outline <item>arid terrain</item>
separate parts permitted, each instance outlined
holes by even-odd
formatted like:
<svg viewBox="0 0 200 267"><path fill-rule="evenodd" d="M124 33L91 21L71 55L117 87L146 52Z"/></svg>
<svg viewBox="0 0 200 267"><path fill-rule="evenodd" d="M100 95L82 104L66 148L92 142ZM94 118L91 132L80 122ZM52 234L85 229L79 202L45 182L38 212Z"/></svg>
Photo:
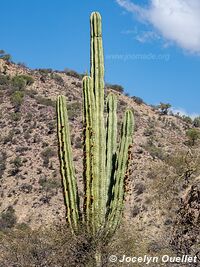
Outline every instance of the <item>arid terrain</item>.
<svg viewBox="0 0 200 267"><path fill-rule="evenodd" d="M4 245L0 246L0 250L4 251L9 246L8 238L13 241L9 249L11 255L17 239L15 229L32 232L37 236L37 232L42 227L46 228L56 225L66 225L65 209L59 168L56 127L56 99L58 95L62 94L67 96L68 113L70 122L74 159L78 181L80 196L83 197L82 165L82 114L81 110L82 102L82 75L70 70L60 71L53 71L49 69L32 70L20 64L16 64L0 59L0 200L0 237ZM125 206L122 227L117 233L109 252L130 255L142 254L157 255L171 254L175 255L179 253L184 254L198 255L200 238L199 228L200 224L200 161L199 157L200 147L200 142L198 134L194 138L190 133L191 129L198 133L200 125L189 118L158 107L145 104L139 97L129 96L124 92L122 87L115 85L106 85L106 92L113 91L118 97L118 109L119 127L124 110L128 107L133 109L135 117L135 129L129 180L126 186ZM40 265L29 263L9 265L8 257L1 260L0 252L0 266L4 267L19 266L85 266L77 263L66 265L59 263L45 263ZM197 264L177 266L200 266L200 262ZM175 266L171 263L165 266ZM118 266L109 264L104 266Z"/></svg>

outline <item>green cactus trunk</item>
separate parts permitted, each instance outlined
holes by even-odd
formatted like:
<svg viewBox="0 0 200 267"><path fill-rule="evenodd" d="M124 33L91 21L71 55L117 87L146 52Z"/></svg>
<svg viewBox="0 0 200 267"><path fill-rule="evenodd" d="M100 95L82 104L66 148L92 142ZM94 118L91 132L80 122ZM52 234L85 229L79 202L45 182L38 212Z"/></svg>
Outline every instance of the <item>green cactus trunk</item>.
<svg viewBox="0 0 200 267"><path fill-rule="evenodd" d="M93 197L94 213L95 221L94 219L95 232L104 225L105 221L106 205L105 201L107 193L106 186L107 186L105 176L105 136L104 113L104 64L103 53L102 40L101 19L100 14L96 12L91 13L90 23L91 27L90 32L91 41L90 45L91 49L91 68L90 73L92 80L92 89L94 93L95 105L95 109L92 111L95 113L94 122L94 133L93 166L94 171L93 173L94 193Z"/></svg>
<svg viewBox="0 0 200 267"><path fill-rule="evenodd" d="M64 192L65 201L67 208L67 220L73 233L77 234L83 224L87 230L89 236L101 241L105 238L109 238L113 236L120 222L123 208L124 198L124 179L127 174L128 156L132 142L134 123L133 114L131 110L125 111L121 133L121 141L117 147L117 100L114 94L110 93L107 98L107 120L105 126L104 113L104 65L102 39L101 18L100 13L92 12L90 20L90 35L91 41L90 45L91 59L91 65L90 76L83 77L83 134L84 138L83 145L83 165L84 195L84 203L83 208L80 208L77 184L72 158L72 152L68 119L67 114L66 100L64 96L59 96L57 103L57 113L58 133L60 161ZM97 251L95 255L97 266L101 266L101 253L97 244Z"/></svg>

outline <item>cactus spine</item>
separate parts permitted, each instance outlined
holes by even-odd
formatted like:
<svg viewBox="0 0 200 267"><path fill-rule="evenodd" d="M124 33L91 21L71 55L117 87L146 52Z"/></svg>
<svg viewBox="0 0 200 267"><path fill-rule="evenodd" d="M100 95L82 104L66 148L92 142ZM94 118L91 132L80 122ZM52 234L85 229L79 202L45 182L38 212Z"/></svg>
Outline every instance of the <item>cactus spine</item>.
<svg viewBox="0 0 200 267"><path fill-rule="evenodd" d="M110 93L107 98L107 119L105 128L104 113L104 65L102 39L101 18L100 13L92 12L90 20L90 35L91 39L90 48L91 57L90 59L91 65L90 76L83 77L83 119L84 125L83 129L84 135L84 153L83 166L84 168L83 175L85 187L85 193L84 206L82 212L80 208L77 185L72 158L72 152L66 104L66 100L64 96L59 96L57 103L57 114L60 163L64 189L65 200L67 208L67 220L73 232L76 233L79 229L80 225L84 224L91 236L112 236L119 224L123 207L124 193L124 179L126 174L128 163L128 154L132 141L134 122L133 115L131 110L127 110L124 116L119 147L117 147L117 100L114 94Z"/></svg>

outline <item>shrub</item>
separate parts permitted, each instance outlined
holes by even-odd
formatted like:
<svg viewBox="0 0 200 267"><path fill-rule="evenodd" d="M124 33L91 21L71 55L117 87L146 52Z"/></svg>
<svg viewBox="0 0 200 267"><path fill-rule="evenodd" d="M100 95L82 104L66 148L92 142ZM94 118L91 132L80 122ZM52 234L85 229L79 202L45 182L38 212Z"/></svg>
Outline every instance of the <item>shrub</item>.
<svg viewBox="0 0 200 267"><path fill-rule="evenodd" d="M153 127L148 127L150 128L146 128L143 133L145 137L146 136L152 136L153 135L155 130L154 129Z"/></svg>
<svg viewBox="0 0 200 267"><path fill-rule="evenodd" d="M22 154L30 149L28 148L30 147L24 147L26 146L22 147L24 146L19 146L16 148L16 152L18 152Z"/></svg>
<svg viewBox="0 0 200 267"><path fill-rule="evenodd" d="M80 137L77 137L75 141L75 148L77 148L77 149L82 147L82 142Z"/></svg>
<svg viewBox="0 0 200 267"><path fill-rule="evenodd" d="M139 104L140 105L144 103L143 99L139 97L135 96L132 96L131 99L133 99L135 103Z"/></svg>
<svg viewBox="0 0 200 267"><path fill-rule="evenodd" d="M124 92L124 88L120 85L114 84L107 84L106 87L113 90L118 91L116 92L123 93Z"/></svg>
<svg viewBox="0 0 200 267"><path fill-rule="evenodd" d="M64 71L66 75L79 79L82 79L83 75L80 74L73 70L65 69Z"/></svg>
<svg viewBox="0 0 200 267"><path fill-rule="evenodd" d="M143 194L146 189L145 185L141 183L137 183L135 186L134 191L135 191L137 195Z"/></svg>
<svg viewBox="0 0 200 267"><path fill-rule="evenodd" d="M34 82L34 81L33 77L26 75L22 75L18 76L18 77L22 78L25 82L27 86L29 86L33 84Z"/></svg>
<svg viewBox="0 0 200 267"><path fill-rule="evenodd" d="M3 175L6 168L6 162L7 156L6 152L2 151L1 153L0 151L0 177L1 179Z"/></svg>
<svg viewBox="0 0 200 267"><path fill-rule="evenodd" d="M6 54L4 50L0 50L0 59L2 59L6 61L10 61L11 59L11 55L10 54Z"/></svg>
<svg viewBox="0 0 200 267"><path fill-rule="evenodd" d="M45 98L41 96L39 96L35 97L35 98L38 104L40 104L46 106L50 106L55 107L56 106L56 102L48 98Z"/></svg>
<svg viewBox="0 0 200 267"><path fill-rule="evenodd" d="M46 68L48 69L38 69L39 73L43 75L44 74L45 75L49 75L47 74L52 73L53 70L50 68Z"/></svg>
<svg viewBox="0 0 200 267"><path fill-rule="evenodd" d="M18 168L22 166L22 160L18 155L11 163L16 167Z"/></svg>
<svg viewBox="0 0 200 267"><path fill-rule="evenodd" d="M21 113L19 112L14 112L10 114L10 119L14 121L19 121L21 118Z"/></svg>
<svg viewBox="0 0 200 267"><path fill-rule="evenodd" d="M19 90L20 91L24 89L26 85L26 82L22 76L14 76L11 81L12 85L15 89L15 90Z"/></svg>
<svg viewBox="0 0 200 267"><path fill-rule="evenodd" d="M159 109L162 115L167 115L170 107L172 106L168 103L164 103L160 102L159 106L158 104L158 109Z"/></svg>
<svg viewBox="0 0 200 267"><path fill-rule="evenodd" d="M33 186L29 184L23 183L20 187L20 191L22 191L22 192L27 194L31 192L33 188Z"/></svg>
<svg viewBox="0 0 200 267"><path fill-rule="evenodd" d="M56 189L61 187L61 186L58 180L52 179L48 179L45 177L39 179L39 184L42 188L43 189L46 191L50 191L52 189Z"/></svg>
<svg viewBox="0 0 200 267"><path fill-rule="evenodd" d="M193 121L193 126L196 127L200 127L200 116L196 117L195 117Z"/></svg>
<svg viewBox="0 0 200 267"><path fill-rule="evenodd" d="M192 124L192 120L191 117L183 115L182 117L181 117L183 121L189 124Z"/></svg>
<svg viewBox="0 0 200 267"><path fill-rule="evenodd" d="M200 131L194 128L189 129L186 133L186 137L187 136L189 140L189 144L193 146L194 146L196 141L200 138Z"/></svg>
<svg viewBox="0 0 200 267"><path fill-rule="evenodd" d="M12 142L14 135L14 134L13 130L10 130L7 136L5 136L3 140L3 144L8 144L6 143Z"/></svg>
<svg viewBox="0 0 200 267"><path fill-rule="evenodd" d="M144 148L147 150L152 157L153 159L157 158L161 160L164 160L165 158L165 154L163 150L159 147L158 147L153 144L146 144Z"/></svg>
<svg viewBox="0 0 200 267"><path fill-rule="evenodd" d="M63 86L64 85L64 81L62 77L56 73L52 73L51 76L51 78L55 80L59 85Z"/></svg>
<svg viewBox="0 0 200 267"><path fill-rule="evenodd" d="M48 124L48 129L49 127L48 134L53 134L56 128L56 124L55 121L50 121Z"/></svg>
<svg viewBox="0 0 200 267"><path fill-rule="evenodd" d="M0 74L0 88L5 88L2 86L8 86L10 83L10 77L9 76Z"/></svg>
<svg viewBox="0 0 200 267"><path fill-rule="evenodd" d="M24 91L26 95L27 95L32 98L36 98L34 97L39 93L35 90L31 89L32 90L26 90Z"/></svg>
<svg viewBox="0 0 200 267"><path fill-rule="evenodd" d="M17 65L23 68L27 68L27 64L24 62L18 62Z"/></svg>
<svg viewBox="0 0 200 267"><path fill-rule="evenodd" d="M49 163L49 159L54 156L55 156L55 151L50 147L46 147L48 148L45 148L41 154L41 155L43 159L43 163L45 167L47 167Z"/></svg>
<svg viewBox="0 0 200 267"><path fill-rule="evenodd" d="M11 101L14 105L15 108L19 109L22 103L23 103L24 97L24 93L20 91L16 91L12 93L11 97Z"/></svg>
<svg viewBox="0 0 200 267"><path fill-rule="evenodd" d="M193 257L197 255L199 255L200 247L199 248L200 241L199 220L198 222L199 214L199 206L200 184L198 178L187 191L182 198L182 200L176 213L176 217L174 221L173 228L173 233L171 239L171 244L175 252L179 255L183 255L187 254ZM191 264L187 264L188 267L199 266L200 261L198 256L197 257L197 263Z"/></svg>
<svg viewBox="0 0 200 267"><path fill-rule="evenodd" d="M11 176L15 176L16 174L20 172L20 167L23 165L22 162L21 158L18 156L12 161L10 162L13 164L13 168L9 171L9 173Z"/></svg>
<svg viewBox="0 0 200 267"><path fill-rule="evenodd" d="M79 234L78 238L76 238L72 235L67 227L56 226L52 226L47 228L42 227L42 228L36 230L32 230L28 227L24 227L16 229L12 229L7 233L1 235L1 249L0 266L17 266L26 266L30 267L43 266L53 267L84 266L94 266L94 262L92 256L94 253L94 248L87 238L85 237L84 233Z"/></svg>
<svg viewBox="0 0 200 267"><path fill-rule="evenodd" d="M68 104L67 108L68 110L68 116L70 120L72 120L79 115L79 114L81 110L81 104L78 102L75 102Z"/></svg>
<svg viewBox="0 0 200 267"><path fill-rule="evenodd" d="M186 183L191 180L192 177L197 176L199 175L200 169L200 161L199 157L198 152L191 152L191 150L186 151L182 150L177 150L176 153L171 153L165 160L165 161L169 166L173 167L173 173L176 174L177 177L181 177L182 181L186 182Z"/></svg>
<svg viewBox="0 0 200 267"><path fill-rule="evenodd" d="M0 221L0 231L5 230L5 229L14 227L14 224L15 226L17 219L16 221L15 211L13 207L11 206L9 206L6 211L1 214Z"/></svg>

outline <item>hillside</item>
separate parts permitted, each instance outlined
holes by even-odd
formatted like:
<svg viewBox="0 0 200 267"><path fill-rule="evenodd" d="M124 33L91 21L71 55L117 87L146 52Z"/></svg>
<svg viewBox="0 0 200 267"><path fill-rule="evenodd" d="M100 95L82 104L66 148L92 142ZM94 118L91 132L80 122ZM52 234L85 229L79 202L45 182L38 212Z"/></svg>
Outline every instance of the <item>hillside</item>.
<svg viewBox="0 0 200 267"><path fill-rule="evenodd" d="M65 207L63 199L62 188L57 151L56 120L56 113L55 102L58 95L62 94L67 96L68 102L68 107L74 158L80 194L83 197L82 174L82 115L81 111L82 99L82 89L81 76L72 71L64 72L48 70L32 70L20 65L8 62L0 59L0 196L0 230L9 229L17 225L23 224L27 225L33 229L37 229L41 226L50 226L54 224L65 223ZM136 242L134 248L136 252L162 253L171 249L169 245L175 225L177 228L177 213L181 207L181 201L194 184L199 184L200 166L199 154L200 148L198 139L193 146L186 135L187 130L193 127L192 122L177 115L165 115L159 110L140 101L136 98L132 98L108 87L107 92L111 90L118 95L119 129L123 111L128 107L133 109L135 117L135 126L134 143L132 149L132 162L130 168L130 175L127 187L126 201L124 215L124 224L129 226L132 237ZM14 220L7 221L2 219L9 213L13 214ZM199 222L199 205L197 211L197 226ZM196 202L200 201L197 196Z"/></svg>

